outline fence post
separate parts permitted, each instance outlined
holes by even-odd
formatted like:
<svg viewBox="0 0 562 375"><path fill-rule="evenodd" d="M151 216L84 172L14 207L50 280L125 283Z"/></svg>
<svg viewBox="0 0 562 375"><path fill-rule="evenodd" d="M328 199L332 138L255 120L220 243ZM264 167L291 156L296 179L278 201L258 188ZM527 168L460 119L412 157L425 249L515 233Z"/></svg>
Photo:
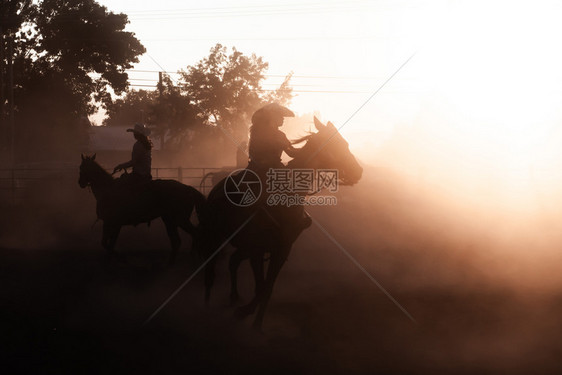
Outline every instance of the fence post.
<svg viewBox="0 0 562 375"><path fill-rule="evenodd" d="M204 168L202 168L202 176L200 180L200 186L202 181L203 183L203 185L201 187L203 191L201 192L204 194L208 193L207 192L206 182L202 180L206 174L206 169Z"/></svg>
<svg viewBox="0 0 562 375"><path fill-rule="evenodd" d="M12 205L15 205L16 203L16 185L15 174L15 170L13 167L11 170L11 179L12 201Z"/></svg>

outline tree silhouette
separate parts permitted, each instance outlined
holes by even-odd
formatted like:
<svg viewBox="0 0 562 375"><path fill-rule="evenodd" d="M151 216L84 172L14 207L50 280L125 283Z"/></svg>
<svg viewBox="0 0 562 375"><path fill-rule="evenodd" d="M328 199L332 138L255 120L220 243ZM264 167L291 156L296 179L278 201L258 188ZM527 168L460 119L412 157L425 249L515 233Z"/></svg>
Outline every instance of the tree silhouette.
<svg viewBox="0 0 562 375"><path fill-rule="evenodd" d="M191 130L201 123L197 110L186 95L181 93L181 88L176 85L167 74L163 74L162 83L158 83L158 90L127 90L124 96L116 99L107 105L106 118L102 123L107 126L131 125L140 121L153 129L153 138L159 138L164 137L168 138L166 146L170 146L174 149L180 148L186 140L188 135L187 130Z"/></svg>
<svg viewBox="0 0 562 375"><path fill-rule="evenodd" d="M159 92L154 106L155 124L156 133L161 137L168 135L169 139L165 146L175 149L181 148L187 140L192 131L202 123L198 110L191 100L186 94L182 92L181 87L177 86L167 74L162 74L161 84L159 81L158 88Z"/></svg>
<svg viewBox="0 0 562 375"><path fill-rule="evenodd" d="M162 81L158 86L158 91L141 90L128 92L123 98L117 99L106 107L108 118L104 121L104 125L128 124L139 121L140 114L144 113L144 122L154 128L156 137L167 135L166 147L173 150L188 149L198 152L217 153L212 148L213 143L217 149L231 148L235 152L236 146L232 141L242 142L246 140L251 116L255 110L265 103L276 101L284 105L288 104L292 97L292 89L290 85L291 74L287 75L283 82L277 90L268 91L263 89L262 84L269 64L256 55L246 56L234 48L230 55L224 46L218 44L211 49L209 56L179 72L181 77L175 83L168 74L163 74Z"/></svg>
<svg viewBox="0 0 562 375"><path fill-rule="evenodd" d="M116 99L106 105L106 117L103 121L103 125L108 126L130 126L135 123L142 123L150 125L155 123L155 116L154 111L157 95L157 91L141 90L127 90L124 96Z"/></svg>
<svg viewBox="0 0 562 375"><path fill-rule="evenodd" d="M194 65L180 72L180 84L183 90L197 108L202 119L206 125L219 126L225 130L231 132L235 139L243 140L247 135L251 114L265 102L276 101L286 104L292 97L292 91L289 85L291 74L287 76L282 86L274 92L268 92L262 89L262 85L268 65L262 58L255 55L246 56L234 47L229 55L226 47L218 44L212 48L208 57L204 58Z"/></svg>
<svg viewBox="0 0 562 375"><path fill-rule="evenodd" d="M3 0L0 11L11 19L20 19L19 25L4 35L13 40L14 84L17 135L19 156L61 157L78 142L83 139L86 130L82 125L85 117L94 112L98 103L110 104L112 91L119 95L126 89L128 76L126 72L145 50L133 33L123 31L128 21L126 14L114 14L93 0L43 0L39 2ZM15 3L24 3L21 7ZM2 73L6 76L5 68Z"/></svg>

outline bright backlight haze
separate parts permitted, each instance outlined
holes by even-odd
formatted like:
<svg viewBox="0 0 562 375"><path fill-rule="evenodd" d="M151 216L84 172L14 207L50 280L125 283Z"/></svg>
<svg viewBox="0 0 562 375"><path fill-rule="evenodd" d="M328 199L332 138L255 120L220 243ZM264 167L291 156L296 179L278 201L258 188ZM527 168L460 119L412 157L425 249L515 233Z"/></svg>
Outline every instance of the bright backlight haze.
<svg viewBox="0 0 562 375"><path fill-rule="evenodd" d="M271 64L265 88L274 89L288 72L294 71L293 85L296 96L291 107L299 114L315 112L338 126L343 125L357 109L365 105L341 130L360 160L397 170L426 183L443 186L454 195L486 197L490 200L536 204L537 196L549 197L562 187L562 155L559 151L562 140L559 124L562 118L559 106L562 102L561 5L555 2L469 1L339 1L292 3L211 1L206 3L179 1L147 2L143 1L105 0L100 2L112 10L127 13L131 21L129 27L149 50L130 75L133 86L157 79L157 70L176 71L201 59L216 42L262 56ZM415 56L367 103L368 98L416 51Z"/></svg>

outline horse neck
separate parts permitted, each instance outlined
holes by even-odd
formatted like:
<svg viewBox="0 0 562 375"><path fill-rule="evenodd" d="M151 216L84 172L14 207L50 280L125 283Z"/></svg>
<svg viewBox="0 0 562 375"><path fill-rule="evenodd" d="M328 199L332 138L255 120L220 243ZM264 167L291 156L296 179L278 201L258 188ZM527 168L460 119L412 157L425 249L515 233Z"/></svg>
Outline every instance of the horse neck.
<svg viewBox="0 0 562 375"><path fill-rule="evenodd" d="M308 148L306 143L302 148L303 151L298 153L295 158L294 158L289 161L287 166L291 169L315 169L319 167L316 164L316 158L313 156L316 156L316 150L309 147Z"/></svg>
<svg viewBox="0 0 562 375"><path fill-rule="evenodd" d="M306 145L302 147L306 152L298 153L296 157L290 160L287 165L289 169L311 169L315 170L319 168L314 157L316 153L316 150L310 149L305 149ZM312 192L298 192L297 195L303 196L312 195L317 192L310 193Z"/></svg>
<svg viewBox="0 0 562 375"><path fill-rule="evenodd" d="M96 198L98 199L107 193L108 190L112 188L114 180L100 165L95 165L98 167L93 173L91 184L92 191Z"/></svg>

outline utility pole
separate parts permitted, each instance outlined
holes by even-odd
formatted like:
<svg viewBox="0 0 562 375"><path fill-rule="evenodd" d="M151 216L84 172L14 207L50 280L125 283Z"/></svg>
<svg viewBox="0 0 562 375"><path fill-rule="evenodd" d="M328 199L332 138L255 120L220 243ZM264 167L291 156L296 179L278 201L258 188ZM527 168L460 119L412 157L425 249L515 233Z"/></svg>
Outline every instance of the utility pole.
<svg viewBox="0 0 562 375"><path fill-rule="evenodd" d="M5 156L4 152L6 152L8 148L8 136L7 127L5 123L4 114L5 116L4 107L5 103L4 86L4 46L5 48L3 29L2 25L0 25L0 153L2 153L1 157Z"/></svg>
<svg viewBox="0 0 562 375"><path fill-rule="evenodd" d="M166 131L163 122L162 124L163 114L163 105L162 101L163 93L163 72L159 71L159 84L158 82L159 95L160 118L159 120L160 122L159 127L160 125L160 150L163 151L164 149L165 135Z"/></svg>
<svg viewBox="0 0 562 375"><path fill-rule="evenodd" d="M0 131L4 133L6 144L10 161L13 165L15 162L15 145L16 139L15 132L14 105L14 91L13 60L13 52L14 37L22 22L21 15L15 14L4 14L0 15L0 74L0 92L0 119L2 127ZM8 123L6 126L5 117L5 111L4 107L6 99L4 92L4 69L3 71L4 60L5 36L7 36L8 51L6 56L7 62L7 71L6 71L8 82L7 86L8 90Z"/></svg>
<svg viewBox="0 0 562 375"><path fill-rule="evenodd" d="M9 113L10 135L10 153L11 165L15 164L15 131L14 108L14 95L13 91L14 87L13 66L13 37L11 31L8 37L8 64L9 86Z"/></svg>

